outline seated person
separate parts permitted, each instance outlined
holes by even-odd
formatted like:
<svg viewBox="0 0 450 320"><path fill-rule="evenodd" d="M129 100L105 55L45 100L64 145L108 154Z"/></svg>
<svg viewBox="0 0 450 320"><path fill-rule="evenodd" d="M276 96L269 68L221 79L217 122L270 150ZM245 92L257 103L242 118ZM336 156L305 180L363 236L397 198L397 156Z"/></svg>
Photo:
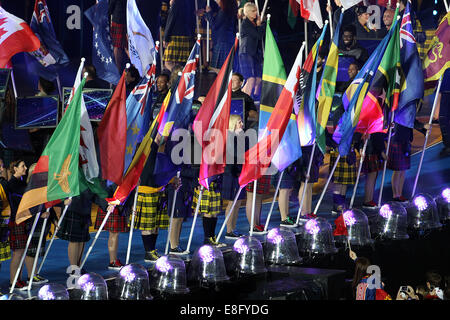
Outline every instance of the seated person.
<svg viewBox="0 0 450 320"><path fill-rule="evenodd" d="M356 35L357 39L375 39L377 35L376 31L373 29L369 29L368 25L367 25L370 15L367 10L369 9L365 6L357 6L356 8L357 22L355 22L356 31Z"/></svg>
<svg viewBox="0 0 450 320"><path fill-rule="evenodd" d="M377 38L384 38L387 34L393 23L395 11L392 9L386 9L384 12L383 17L383 21L384 25L385 26L378 30L377 31Z"/></svg>
<svg viewBox="0 0 450 320"><path fill-rule="evenodd" d="M87 71L88 75L85 84L84 88L89 88L106 89L110 89L110 87L109 83L103 80L98 78L97 76L95 67L92 65L85 65L82 72L83 76Z"/></svg>
<svg viewBox="0 0 450 320"><path fill-rule="evenodd" d="M359 68L358 64L354 62L355 63L351 63L348 68L348 72L349 80L344 82L337 82L336 85L336 93L344 93L348 87L354 79L358 73L359 72Z"/></svg>
<svg viewBox="0 0 450 320"><path fill-rule="evenodd" d="M240 73L235 72L232 76L232 98L244 98L244 107L245 111L244 128L247 129L252 128L257 129L258 125L258 112L256 107L255 107L253 99L247 94L241 90L244 78Z"/></svg>
<svg viewBox="0 0 450 320"><path fill-rule="evenodd" d="M339 45L339 54L346 56L354 57L358 64L362 66L365 63L369 56L367 50L359 45L356 40L355 34L356 34L354 25L348 25L343 27L342 34L342 40Z"/></svg>

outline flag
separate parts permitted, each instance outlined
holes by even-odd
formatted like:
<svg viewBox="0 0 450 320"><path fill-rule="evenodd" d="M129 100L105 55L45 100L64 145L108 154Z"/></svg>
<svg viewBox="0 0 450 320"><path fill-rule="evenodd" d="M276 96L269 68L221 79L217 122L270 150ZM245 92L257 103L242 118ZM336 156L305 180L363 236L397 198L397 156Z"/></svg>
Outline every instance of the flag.
<svg viewBox="0 0 450 320"><path fill-rule="evenodd" d="M145 75L128 96L126 102L127 126L126 153L125 151L124 170L126 171L131 162L135 152L137 144L141 141L143 137L148 130L150 124L151 110L151 100L149 98L155 79L156 66L154 62Z"/></svg>
<svg viewBox="0 0 450 320"><path fill-rule="evenodd" d="M243 165L241 173L239 177L239 183L242 188L249 183L260 178L265 173L271 162L272 158L276 151L278 146L278 142L283 137L293 109L294 99L299 86L299 81L301 69L302 50L299 50L298 54L281 93L278 99L264 131L257 144L246 151Z"/></svg>
<svg viewBox="0 0 450 320"><path fill-rule="evenodd" d="M363 102L374 75L377 71L383 57L384 53L394 31L399 29L396 28L397 20L396 20L388 33L373 52L362 68L358 73L343 95L342 101L345 111L340 120L336 129L333 134L333 139L338 145L339 154L342 156L346 156L350 149L354 131L359 122ZM398 9L397 9L394 16L398 14Z"/></svg>
<svg viewBox="0 0 450 320"><path fill-rule="evenodd" d="M96 69L97 76L102 79L116 86L120 78L119 72L114 60L114 56L112 42L110 35L108 12L108 0L99 0L97 4L94 5L84 12L84 13L93 26L92 59L92 63Z"/></svg>
<svg viewBox="0 0 450 320"><path fill-rule="evenodd" d="M343 213L342 212L336 220L335 218L335 225L336 227L334 231L333 232L333 236L339 236L343 235L348 236L348 230L346 226Z"/></svg>
<svg viewBox="0 0 450 320"><path fill-rule="evenodd" d="M238 38L236 37L235 42L228 55L214 82L210 88L204 101L198 112L193 124L193 129L196 139L202 146L202 157L200 166L199 183L206 188L209 188L208 178L224 172L225 164L225 143L227 135L230 114L232 69L235 53L238 43Z"/></svg>
<svg viewBox="0 0 450 320"><path fill-rule="evenodd" d="M297 121L299 132L300 142L302 146L313 145L316 134L316 95L315 97L317 78L317 59L324 37L326 30L327 23L323 29L321 35L316 42L307 57L303 66L302 71L303 82L305 85L303 89L303 94L297 114Z"/></svg>
<svg viewBox="0 0 450 320"><path fill-rule="evenodd" d="M127 130L126 99L126 87L125 83L126 71L125 69L110 100L97 130L98 142L100 150L100 161L102 176L103 179L111 181L118 185L122 182L126 145Z"/></svg>
<svg viewBox="0 0 450 320"><path fill-rule="evenodd" d="M39 39L41 45L39 49L29 53L35 57L38 63L35 62L31 63L31 68L40 76L52 82L57 76L57 68L66 66L69 64L69 60L61 45L56 38L56 35L52 23L47 5L45 0L36 0L32 17L30 24L30 27Z"/></svg>
<svg viewBox="0 0 450 320"><path fill-rule="evenodd" d="M357 4L363 0L341 0L342 7L346 10Z"/></svg>
<svg viewBox="0 0 450 320"><path fill-rule="evenodd" d="M300 12L302 17L310 21L314 21L317 25L318 27L322 29L323 27L323 23L320 6L319 1L320 0L297 0L297 1L300 5Z"/></svg>
<svg viewBox="0 0 450 320"><path fill-rule="evenodd" d="M427 95L432 94L435 89L438 80L442 76L446 69L450 67L450 12L448 12L440 23L436 31L429 49L423 62L423 69L425 85L425 94Z"/></svg>
<svg viewBox="0 0 450 320"><path fill-rule="evenodd" d="M144 75L149 65L153 62L155 47L152 35L141 16L137 7L135 0L128 0L127 5L127 30L130 60L142 76Z"/></svg>
<svg viewBox="0 0 450 320"><path fill-rule="evenodd" d="M82 91L85 82L84 78L76 90L72 100L39 159L29 181L18 208L16 218L17 225L31 217L29 209L38 205L55 200L62 199L79 195L79 160L80 138L80 122Z"/></svg>
<svg viewBox="0 0 450 320"><path fill-rule="evenodd" d="M339 57L339 51L338 47L340 35L340 27L342 23L343 13L341 12L339 20L330 47L329 53L325 65L323 69L322 78L320 82L320 88L318 100L316 132L316 142L318 147L324 155L326 151L325 132L335 91Z"/></svg>
<svg viewBox="0 0 450 320"><path fill-rule="evenodd" d="M261 101L259 115L259 133L262 134L267 124L285 84L286 80L286 74L283 62L276 42L270 27L270 21L268 21L266 26L265 55L263 69L261 89ZM282 171L302 155L298 131L295 114L291 112L291 115L286 130L272 159L272 163L276 166L278 170Z"/></svg>
<svg viewBox="0 0 450 320"><path fill-rule="evenodd" d="M5 66L16 53L23 52L29 52L38 50L41 46L40 41L25 21L9 13L0 6L0 66Z"/></svg>
<svg viewBox="0 0 450 320"><path fill-rule="evenodd" d="M297 0L289 0L288 9L288 23L293 30L295 27L298 15L300 9Z"/></svg>

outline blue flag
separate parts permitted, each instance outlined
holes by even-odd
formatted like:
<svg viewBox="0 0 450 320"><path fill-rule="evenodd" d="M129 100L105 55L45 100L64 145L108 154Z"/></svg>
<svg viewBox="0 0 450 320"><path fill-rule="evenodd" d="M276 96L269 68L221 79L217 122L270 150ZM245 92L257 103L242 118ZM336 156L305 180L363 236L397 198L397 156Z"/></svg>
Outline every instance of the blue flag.
<svg viewBox="0 0 450 320"><path fill-rule="evenodd" d="M112 41L110 35L108 15L108 0L99 0L97 4L92 6L84 13L93 26L92 62L95 68L98 77L116 86L120 78L120 75L114 60Z"/></svg>
<svg viewBox="0 0 450 320"><path fill-rule="evenodd" d="M31 69L40 76L52 82L57 76L58 67L68 66L69 60L61 45L56 38L49 11L47 6L45 0L36 0L30 26L32 30L39 39L41 43L41 47L37 50L30 53L38 60L31 63Z"/></svg>

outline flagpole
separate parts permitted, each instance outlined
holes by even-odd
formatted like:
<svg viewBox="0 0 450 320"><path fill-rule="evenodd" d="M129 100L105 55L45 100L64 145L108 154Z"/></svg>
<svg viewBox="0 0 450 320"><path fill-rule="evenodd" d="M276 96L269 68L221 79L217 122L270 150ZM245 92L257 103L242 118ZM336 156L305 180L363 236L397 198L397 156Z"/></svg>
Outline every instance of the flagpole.
<svg viewBox="0 0 450 320"><path fill-rule="evenodd" d="M341 156L338 153L338 156L331 171L327 180L326 185L325 185L318 202L314 210L314 214L315 216L317 212L320 205L322 201L329 184L334 173Z"/></svg>
<svg viewBox="0 0 450 320"><path fill-rule="evenodd" d="M209 35L210 26L208 18L207 20L207 28L206 35L207 39L206 48L206 60L209 64L210 59L209 54L210 47L209 38L210 38ZM210 0L207 0L207 6L210 7Z"/></svg>
<svg viewBox="0 0 450 320"><path fill-rule="evenodd" d="M304 19L304 26L305 40L305 44L306 56L308 53L308 43L307 28L307 21L308 20Z"/></svg>
<svg viewBox="0 0 450 320"><path fill-rule="evenodd" d="M133 200L132 214L130 227L128 245L127 249L126 262L126 266L129 262L129 260L131 248L131 243L133 235L134 227L134 223L136 212L136 208L138 195L138 191L140 183L140 181L139 181L135 189L134 202Z"/></svg>
<svg viewBox="0 0 450 320"><path fill-rule="evenodd" d="M369 140L370 134L369 135L365 141L361 155L360 160L356 181L354 186L352 195L349 207L349 209L352 209L354 201L356 194L357 187L358 185L362 167L365 157L366 148Z"/></svg>
<svg viewBox="0 0 450 320"><path fill-rule="evenodd" d="M264 231L267 231L268 226L271 216L274 206L275 201L278 194L278 193L282 178L284 174L284 169L280 174L277 184L277 186L274 195L271 205L271 207L268 214L265 225Z"/></svg>
<svg viewBox="0 0 450 320"><path fill-rule="evenodd" d="M415 179L415 180L411 196L412 199L414 197L418 181L425 152L429 134L431 130L432 122L434 113L437 103L437 98L439 94L441 85L442 83L443 76L442 74L439 80L434 99L433 106L431 111L429 120L428 124L430 127L430 129L426 131L424 143L422 151L418 169Z"/></svg>
<svg viewBox="0 0 450 320"><path fill-rule="evenodd" d="M302 192L302 196L301 200L299 204L299 208L297 216L296 224L298 225L304 201L309 180L310 176L310 171L312 166L312 162L316 146L316 142L314 141L311 154L308 165L307 173L305 178L304 187Z"/></svg>
<svg viewBox="0 0 450 320"><path fill-rule="evenodd" d="M261 14L261 19L265 18L264 17L264 16L266 9L268 1L269 0L265 0Z"/></svg>
<svg viewBox="0 0 450 320"><path fill-rule="evenodd" d="M17 270L12 284L11 285L10 292L8 293L12 294L14 290L17 281L23 265L26 255L29 246L38 221L41 214L41 212L38 212L33 223L31 230L28 237L26 245Z"/></svg>
<svg viewBox="0 0 450 320"><path fill-rule="evenodd" d="M381 183L378 200L378 207L382 206L381 205L382 196L384 185L385 175L387 167L387 163L389 154L389 151L391 139L392 126L394 119L395 112L394 110L391 114L391 120L389 124L388 137L387 147L386 152L386 160L384 161L384 165Z"/></svg>
<svg viewBox="0 0 450 320"><path fill-rule="evenodd" d="M178 188L176 188L174 193L172 205L170 218L169 225L168 233L166 243L165 251L165 255L167 255L169 251L169 246L170 236L172 228L173 218L174 213L176 204L176 200L178 191ZM180 171L178 171L177 173L177 177L179 180L180 176Z"/></svg>
<svg viewBox="0 0 450 320"><path fill-rule="evenodd" d="M253 191L252 207L251 216L250 234L250 238L253 235L254 221L255 208L256 200L257 182L257 180L254 180Z"/></svg>
<svg viewBox="0 0 450 320"><path fill-rule="evenodd" d="M196 32L198 36L200 33L199 21L199 17L197 16L198 6L198 0L195 0L195 4L196 20ZM201 49L199 52L199 59L200 67L200 71L202 71L203 65L202 61L203 59L201 52Z"/></svg>
<svg viewBox="0 0 450 320"><path fill-rule="evenodd" d="M114 211L115 205L110 205L112 206L108 206L108 209L105 217L102 222L102 223L97 232L93 241L93 242L89 248L79 268L82 269L96 242L99 236L111 213Z"/></svg>
<svg viewBox="0 0 450 320"><path fill-rule="evenodd" d="M447 0L443 0L444 4L445 7L447 12L449 12L450 8L447 2Z"/></svg>
<svg viewBox="0 0 450 320"><path fill-rule="evenodd" d="M59 75L58 73L56 77L57 82L59 97L60 95L60 99L63 103L64 100L64 97L63 97L61 89L61 85Z"/></svg>
<svg viewBox="0 0 450 320"><path fill-rule="evenodd" d="M196 221L198 214L201 201L204 189L203 185L202 187L201 185L199 196L198 197L198 201L196 207L192 224L188 241L187 247L184 253L189 254L189 250L190 248L193 235L193 232L195 227Z"/></svg>
<svg viewBox="0 0 450 320"><path fill-rule="evenodd" d="M228 221L233 211L239 196L243 188L244 187L240 187L240 188L233 201L231 208L229 212L225 218L225 219L222 226L216 239L217 242L219 242L219 240Z"/></svg>
<svg viewBox="0 0 450 320"><path fill-rule="evenodd" d="M65 205L64 209L60 217L56 226L49 244L44 255L43 259L37 272L37 274L39 274L42 268L48 254L55 238L56 234L59 229L62 222L69 206L70 205ZM72 197L71 197L67 199L70 199L71 201Z"/></svg>
<svg viewBox="0 0 450 320"><path fill-rule="evenodd" d="M34 277L37 264L37 263L39 259L39 253L41 248L42 242L44 235L46 226L48 219L48 217L44 219L40 235L37 250L33 264L31 275L29 275L29 282L27 290L29 293L31 290L33 281L33 277ZM47 208L46 211L47 215L49 212L50 208Z"/></svg>
<svg viewBox="0 0 450 320"><path fill-rule="evenodd" d="M328 12L330 23L330 37L332 42L333 40L333 22L331 10L330 0L328 0L328 3L327 3L330 8L330 11Z"/></svg>
<svg viewBox="0 0 450 320"><path fill-rule="evenodd" d="M14 77L13 68L11 68L11 77L13 88L14 95L17 100L18 95L17 94L16 86Z"/></svg>

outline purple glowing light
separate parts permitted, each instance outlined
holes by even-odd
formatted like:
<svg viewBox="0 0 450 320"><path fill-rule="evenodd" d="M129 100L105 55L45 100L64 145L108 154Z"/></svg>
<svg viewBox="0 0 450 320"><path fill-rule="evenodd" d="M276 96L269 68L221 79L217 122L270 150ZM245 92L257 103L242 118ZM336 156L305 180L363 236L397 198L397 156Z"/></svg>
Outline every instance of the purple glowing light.
<svg viewBox="0 0 450 320"><path fill-rule="evenodd" d="M136 278L136 274L134 273L131 265L128 265L120 269L120 275L126 282L130 282L134 280Z"/></svg>
<svg viewBox="0 0 450 320"><path fill-rule="evenodd" d="M50 286L48 285L46 285L40 288L38 295L41 300L55 300L55 296L53 292L50 290Z"/></svg>
<svg viewBox="0 0 450 320"><path fill-rule="evenodd" d="M383 218L388 219L391 217L393 212L388 204L384 204L380 209L380 214Z"/></svg>
<svg viewBox="0 0 450 320"><path fill-rule="evenodd" d="M213 261L214 259L213 249L212 247L208 245L203 245L199 250L199 255L202 261L206 263L209 263Z"/></svg>
<svg viewBox="0 0 450 320"><path fill-rule="evenodd" d="M85 283L80 287L86 292L90 292L95 289L95 285L91 282L89 281Z"/></svg>
<svg viewBox="0 0 450 320"><path fill-rule="evenodd" d="M266 238L274 244L279 244L284 241L283 240L282 236L279 233L279 229L277 228L275 228L270 230Z"/></svg>
<svg viewBox="0 0 450 320"><path fill-rule="evenodd" d="M426 199L422 196L418 196L414 199L414 203L418 210L422 211L426 209L427 209L428 205Z"/></svg>
<svg viewBox="0 0 450 320"><path fill-rule="evenodd" d="M356 219L354 217L353 211L349 210L343 214L344 218L344 221L346 225L351 226L355 224L356 223Z"/></svg>
<svg viewBox="0 0 450 320"><path fill-rule="evenodd" d="M450 188L445 188L442 192L442 197L447 201L445 202L450 203Z"/></svg>
<svg viewBox="0 0 450 320"><path fill-rule="evenodd" d="M313 235L317 234L320 231L320 227L318 225L316 220L315 219L311 219L306 223L305 227L308 232L309 233Z"/></svg>
<svg viewBox="0 0 450 320"><path fill-rule="evenodd" d="M235 242L233 247L235 251L239 253L240 254L246 253L249 249L249 247L245 244L245 240L244 238L240 238Z"/></svg>
<svg viewBox="0 0 450 320"><path fill-rule="evenodd" d="M166 256L162 256L157 260L155 265L157 270L163 273L165 273L173 269L172 265L168 262L168 257Z"/></svg>

